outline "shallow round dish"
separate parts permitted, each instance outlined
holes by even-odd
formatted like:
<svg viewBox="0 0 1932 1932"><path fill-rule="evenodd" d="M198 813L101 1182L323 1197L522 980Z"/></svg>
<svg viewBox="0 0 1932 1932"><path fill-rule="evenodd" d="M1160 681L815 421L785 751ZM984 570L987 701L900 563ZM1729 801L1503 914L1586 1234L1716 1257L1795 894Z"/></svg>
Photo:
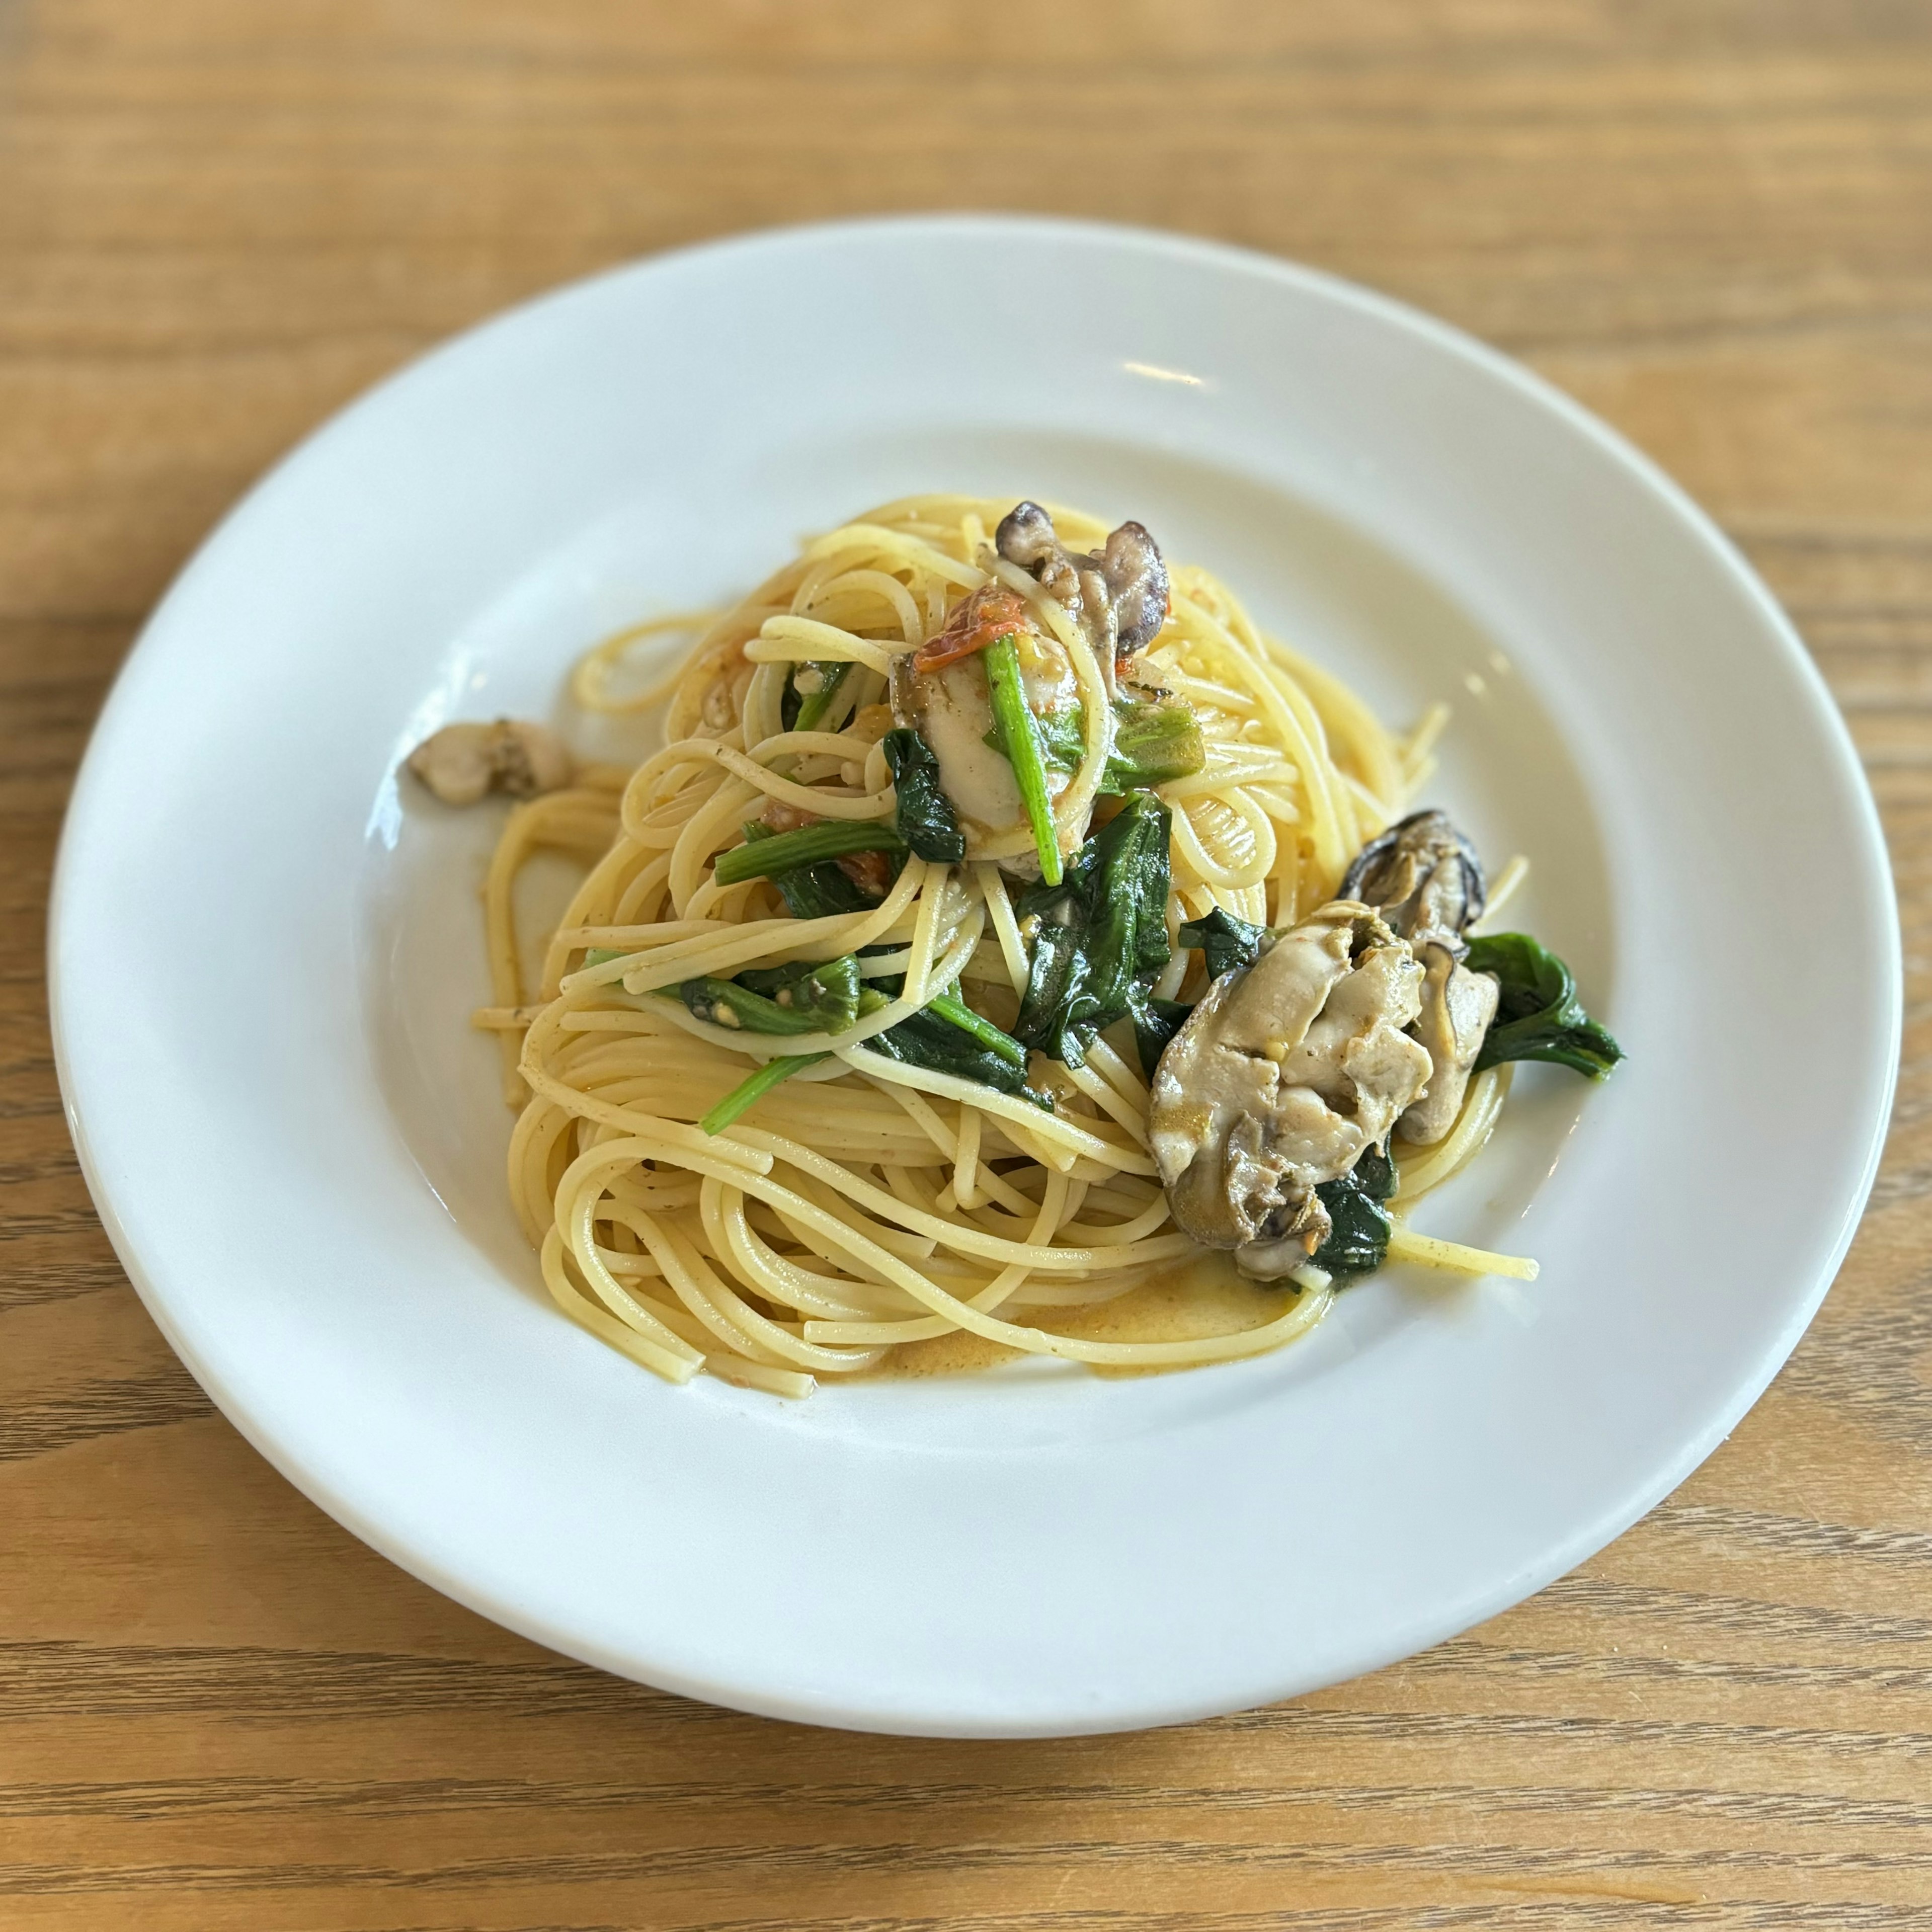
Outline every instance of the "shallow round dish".
<svg viewBox="0 0 1932 1932"><path fill-rule="evenodd" d="M610 1670L748 1710L889 1731L1018 1736L1141 1726L1256 1705L1384 1664L1504 1609L1600 1547L1676 1485L1733 1426L1788 1354L1824 1294L1864 1202L1889 1103L1900 1018L1896 921L1880 834L1852 750L1818 677L1773 601L1701 513L1626 444L1534 376L1444 326L1340 281L1245 253L1150 234L1017 218L893 220L754 236L625 268L514 310L404 370L303 444L226 519L159 608L107 704L75 793L59 862L51 959L59 1068L80 1157L116 1248L168 1339L224 1412L292 1481L390 1558L492 1618ZM722 601L756 582L807 532L922 489L1037 496L1140 520L1400 723L1444 697L1457 710L1430 799L1456 809L1493 860L1526 853L1532 885L1509 915L1562 951L1632 1058L1604 1087L1530 1068L1492 1150L1418 1215L1424 1230L1538 1255L1541 1280L1452 1286L1394 1269L1348 1292L1311 1338L1270 1358L1166 1377L1108 1380L1059 1364L830 1388L796 1406L708 1382L665 1387L556 1314L504 1202L492 1046L465 1024L486 988L475 891L496 820L445 812L395 780L399 755L446 717L551 714L573 655L619 623Z"/></svg>

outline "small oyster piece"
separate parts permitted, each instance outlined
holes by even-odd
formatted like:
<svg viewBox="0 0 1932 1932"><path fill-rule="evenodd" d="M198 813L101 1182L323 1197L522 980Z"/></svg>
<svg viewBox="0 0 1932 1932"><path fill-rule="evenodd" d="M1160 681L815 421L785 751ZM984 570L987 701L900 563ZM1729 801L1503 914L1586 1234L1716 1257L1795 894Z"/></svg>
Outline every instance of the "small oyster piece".
<svg viewBox="0 0 1932 1932"><path fill-rule="evenodd" d="M531 722L500 718L491 723L461 722L446 726L415 748L406 760L409 770L442 802L459 806L476 803L494 790L519 798L531 797L568 785L575 775L576 760L561 736L546 727Z"/></svg>

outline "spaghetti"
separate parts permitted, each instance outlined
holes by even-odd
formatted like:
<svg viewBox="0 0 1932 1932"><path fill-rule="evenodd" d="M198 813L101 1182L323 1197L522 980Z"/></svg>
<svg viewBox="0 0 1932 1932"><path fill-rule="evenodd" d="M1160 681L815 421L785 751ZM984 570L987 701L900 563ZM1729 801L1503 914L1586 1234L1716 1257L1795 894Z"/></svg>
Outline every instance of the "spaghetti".
<svg viewBox="0 0 1932 1932"><path fill-rule="evenodd" d="M1077 865L1084 831L1124 808L1107 784L1120 710L1116 668L1062 604L990 542L1002 506L964 496L925 496L888 504L818 538L702 633L668 691L664 747L628 774L598 766L513 810L490 866L484 902L494 1004L476 1016L501 1039L506 1095L519 1109L508 1162L511 1193L555 1301L572 1318L658 1375L682 1382L700 1371L788 1396L872 1369L912 1343L961 1332L1010 1349L1114 1369L1166 1369L1246 1357L1278 1347L1319 1322L1334 1288L1314 1268L1276 1286L1267 1319L1222 1334L1124 1340L1079 1332L1082 1314L1199 1252L1173 1220L1149 1141L1150 1081L1127 1019L1106 1024L1072 1065L1034 1053L1002 1089L894 1047L914 1021L950 1022L974 1051L1010 1050L1039 934L1022 909L1015 868ZM1148 989L1155 1002L1196 1000L1209 979L1203 952L1178 944L1182 926L1221 912L1255 927L1290 928L1331 898L1358 852L1400 817L1431 770L1440 706L1406 736L1390 734L1346 687L1256 627L1232 593L1205 570L1180 566L1136 676L1189 710L1200 734L1198 767L1149 787L1170 825L1166 962ZM1074 694L1076 720L1044 805L1051 823L982 828L958 859L923 858L891 830L910 779L888 757L895 675L946 658L948 622L968 599L1016 599ZM523 983L512 899L518 869L545 848L580 857L589 870L548 943L539 984ZM1478 1073L1445 1138L1400 1155L1398 1213L1480 1150L1508 1095L1508 1068ZM817 871L856 882L803 916L759 857L759 840L809 826ZM637 708L614 688L631 632L590 654L574 688L590 709ZM1400 1252L1463 1272L1533 1273L1533 1265L1414 1237ZM1056 508L1051 524L1066 544L1109 542L1094 518Z"/></svg>

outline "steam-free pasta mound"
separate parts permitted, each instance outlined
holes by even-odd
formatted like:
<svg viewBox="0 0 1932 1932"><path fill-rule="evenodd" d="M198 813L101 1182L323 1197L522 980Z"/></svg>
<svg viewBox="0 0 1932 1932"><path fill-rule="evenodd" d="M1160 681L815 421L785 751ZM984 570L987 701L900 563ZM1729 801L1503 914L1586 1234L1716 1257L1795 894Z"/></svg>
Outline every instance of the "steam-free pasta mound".
<svg viewBox="0 0 1932 1932"><path fill-rule="evenodd" d="M631 772L580 764L553 731L509 721L449 726L412 754L412 769L448 802L516 794L485 896L494 1000L476 1018L500 1035L515 1124L508 1184L552 1296L572 1319L671 1382L706 1371L785 1396L898 1361L946 1336L1117 1370L1171 1369L1260 1354L1307 1331L1340 1291L1392 1258L1465 1273L1534 1275L1534 1263L1427 1238L1406 1225L1406 1210L1480 1150L1503 1108L1514 1061L1543 1058L1600 1077L1621 1057L1553 954L1486 923L1524 871L1514 860L1492 888L1472 844L1443 812L1412 809L1446 711L1394 734L1340 680L1256 628L1230 590L1204 569L1166 559L1147 529L1038 505L928 496L889 504L817 538L700 635L667 694L664 748ZM589 870L549 942L539 986L522 984L512 888L526 859L546 848L580 856ZM642 635L694 626L676 618L613 638L579 664L574 693L591 710L638 709L666 698L616 696L622 658Z"/></svg>

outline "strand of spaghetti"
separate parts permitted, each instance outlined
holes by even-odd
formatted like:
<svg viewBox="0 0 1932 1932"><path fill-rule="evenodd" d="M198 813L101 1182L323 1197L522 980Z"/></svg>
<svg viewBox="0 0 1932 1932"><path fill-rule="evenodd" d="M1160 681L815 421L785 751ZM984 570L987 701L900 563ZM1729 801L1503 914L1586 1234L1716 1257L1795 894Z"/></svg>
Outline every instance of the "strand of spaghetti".
<svg viewBox="0 0 1932 1932"><path fill-rule="evenodd" d="M750 1306L695 1247L674 1228L666 1227L665 1235L696 1288L728 1322L748 1335L756 1346L794 1365L817 1372L849 1373L877 1359L875 1354L829 1348L805 1340ZM701 1186L699 1212L714 1252L722 1256L730 1250L723 1222L724 1184L707 1177ZM742 1215L742 1194L734 1190L734 1211Z"/></svg>
<svg viewBox="0 0 1932 1932"><path fill-rule="evenodd" d="M1400 1220L1394 1221L1388 1252L1390 1259L1414 1262L1433 1268L1474 1276L1496 1275L1526 1280L1535 1280L1540 1270L1535 1260L1486 1250L1420 1234Z"/></svg>
<svg viewBox="0 0 1932 1932"><path fill-rule="evenodd" d="M540 1245L546 1226L554 1226L554 1192L549 1180L556 1149L574 1126L574 1117L551 1103L534 1100L519 1114L506 1160L506 1175L514 1208L532 1248Z"/></svg>
<svg viewBox="0 0 1932 1932"><path fill-rule="evenodd" d="M762 1130L741 1128L734 1130L749 1145L810 1174L870 1211L934 1239L940 1246L998 1262L1024 1260L1030 1266L1054 1272L1083 1273L1099 1264L1102 1254L1108 1265L1174 1258L1192 1245L1184 1234L1142 1241L1128 1251L1047 1248L1018 1244L987 1234L970 1222L946 1220L910 1208L884 1190L796 1142Z"/></svg>
<svg viewBox="0 0 1932 1932"><path fill-rule="evenodd" d="M470 1016L470 1024L478 1030L498 1031L507 1030L520 1030L528 1027L544 1008L542 1004L512 1008L486 1006L473 1009Z"/></svg>
<svg viewBox="0 0 1932 1932"><path fill-rule="evenodd" d="M874 520L860 520L806 544L805 555L811 559L834 554L841 544L849 548L870 543L967 592L977 588L986 581L986 574L971 564L950 556L926 542Z"/></svg>
<svg viewBox="0 0 1932 1932"><path fill-rule="evenodd" d="M859 820L884 820L891 815L896 800L891 786L856 794L803 784L771 770L735 748L720 743L713 754L718 764L767 796L821 818Z"/></svg>
<svg viewBox="0 0 1932 1932"><path fill-rule="evenodd" d="M694 1350L676 1354L652 1342L584 1298L568 1282L562 1270L562 1238L554 1225L543 1236L540 1251L540 1267L548 1292L564 1314L598 1339L674 1384L687 1383L705 1364L705 1357Z"/></svg>
<svg viewBox="0 0 1932 1932"><path fill-rule="evenodd" d="M1004 881L996 866L990 863L975 864L973 871L994 927L1014 992L1024 993L1030 971L1028 956Z"/></svg>
<svg viewBox="0 0 1932 1932"><path fill-rule="evenodd" d="M1469 929L1478 933L1492 929L1491 920L1525 882L1530 872L1529 862L1522 854L1514 854L1506 863L1489 893L1484 914Z"/></svg>
<svg viewBox="0 0 1932 1932"><path fill-rule="evenodd" d="M1063 1153L1082 1155L1124 1172L1152 1174L1156 1170L1150 1157L1137 1150L1120 1147L1063 1118L971 1082L928 1069L910 1066L855 1047L835 1047L840 1058L876 1079L971 1104L1018 1128L1030 1138L1054 1143Z"/></svg>
<svg viewBox="0 0 1932 1932"><path fill-rule="evenodd" d="M818 662L854 662L884 674L889 672L893 653L877 642L858 638L843 628L814 619L787 614L767 619L761 626L758 637L745 646L746 659L752 664Z"/></svg>
<svg viewBox="0 0 1932 1932"><path fill-rule="evenodd" d="M495 1003L502 1006L516 1006L523 1004L523 987L512 890L514 878L530 850L540 842L544 815L536 808L540 801L514 808L505 824L486 873L484 895L486 950ZM516 1043L506 1033L500 1046L500 1071L505 1102L513 1107L520 1105L525 1096L518 1072Z"/></svg>
<svg viewBox="0 0 1932 1932"><path fill-rule="evenodd" d="M1301 814L1294 801L1279 788L1298 782L1296 769L1284 761L1276 764L1238 767L1204 767L1202 772L1165 782L1156 788L1160 798L1173 806L1197 797L1221 796L1231 785L1239 784L1270 800L1270 815L1288 823L1300 823Z"/></svg>
<svg viewBox="0 0 1932 1932"><path fill-rule="evenodd" d="M847 1230L843 1238L864 1258L937 1316L993 1342L1031 1353L1108 1365L1150 1366L1232 1360L1271 1350L1318 1320L1331 1292L1325 1288L1304 1291L1287 1315L1252 1330L1179 1342L1108 1343L1054 1334L1036 1328L1002 1322L943 1290L918 1270ZM789 1190L762 1176L746 1182L746 1192L769 1201L784 1196ZM824 1226L834 1219L795 1196L796 1210L807 1225ZM1057 1252L1026 1244L1027 1255Z"/></svg>
<svg viewBox="0 0 1932 1932"><path fill-rule="evenodd" d="M675 614L644 621L614 632L578 659L571 674L570 688L573 700L585 710L609 715L630 714L648 710L664 700L681 679L685 667L682 662L642 692L624 698L613 698L608 692L608 676L613 664L634 644L667 632L698 630L716 622L715 612Z"/></svg>
<svg viewBox="0 0 1932 1932"><path fill-rule="evenodd" d="M679 922L708 914L710 908L692 904L700 880L707 877L715 850L736 835L752 800L759 796L756 787L741 782L722 784L710 799L686 822L673 849L668 885Z"/></svg>
<svg viewBox="0 0 1932 1932"><path fill-rule="evenodd" d="M612 1156L606 1147L590 1150L572 1163L557 1185L555 1225L561 1230L572 1256L598 1300L604 1303L611 1314L657 1346L676 1355L686 1346L616 1282L596 1256L594 1211L601 1191L601 1174L604 1168L622 1165L630 1156L624 1153Z"/></svg>
<svg viewBox="0 0 1932 1932"><path fill-rule="evenodd" d="M1088 1061L1109 1080L1119 1094L1137 1103L1144 1112L1147 1104L1149 1083L1138 1065L1129 1063L1103 1036L1095 1037L1088 1048Z"/></svg>
<svg viewBox="0 0 1932 1932"><path fill-rule="evenodd" d="M906 586L887 572L874 568L846 569L823 581L812 596L808 604L800 604L800 593L794 596L794 610L800 615L811 615L812 607L853 592L869 593L885 602L892 610L908 644L916 645L923 641L924 626L916 603Z"/></svg>
<svg viewBox="0 0 1932 1932"><path fill-rule="evenodd" d="M948 1162L956 1162L957 1136L948 1132L933 1108L917 1092L904 1087L882 1084L882 1090L902 1108ZM962 1108L962 1113L972 1110Z"/></svg>
<svg viewBox="0 0 1932 1932"><path fill-rule="evenodd" d="M875 1312L859 1298L864 1291L858 1285L809 1270L790 1258L780 1256L759 1237L744 1210L742 1193L706 1180L703 1186L718 1185L728 1198L720 1217L724 1244L736 1270L753 1289L769 1300L783 1303L800 1310L808 1319L866 1320Z"/></svg>
<svg viewBox="0 0 1932 1932"><path fill-rule="evenodd" d="M1432 1147L1408 1151L1397 1142L1397 1185L1394 1198L1407 1205L1450 1178L1482 1149L1492 1133L1508 1095L1514 1070L1513 1066L1508 1064L1484 1070L1470 1079L1460 1112L1448 1134Z"/></svg>
<svg viewBox="0 0 1932 1932"><path fill-rule="evenodd" d="M1311 830L1324 869L1339 878L1354 849L1345 844L1347 831L1341 816L1346 808L1334 788L1335 772L1318 717L1288 677L1246 651L1232 632L1190 598L1177 596L1175 606L1203 622L1206 634L1202 640L1232 664L1258 700L1264 717L1300 771L1314 814Z"/></svg>
<svg viewBox="0 0 1932 1932"><path fill-rule="evenodd" d="M1258 707L1255 697L1230 686L1177 671L1163 671L1162 684L1176 694L1208 706L1242 717L1255 716Z"/></svg>
<svg viewBox="0 0 1932 1932"><path fill-rule="evenodd" d="M904 1322L807 1322L805 1331L809 1338L824 1342L844 1342L890 1347L954 1333L959 1324L944 1315L932 1315ZM994 1280L968 1300L966 1305L982 1314L990 1314L1007 1300L1025 1283L1032 1270L1024 1264L1009 1264ZM1070 1184L1060 1176L1050 1176L1029 1237L1032 1244L1042 1244L1057 1228L1066 1208Z"/></svg>
<svg viewBox="0 0 1932 1932"><path fill-rule="evenodd" d="M652 949L662 940L708 938L727 932L743 932L743 922L706 917L638 923L584 924L559 926L556 937L566 951L593 949L632 954ZM604 982L621 976L621 970L600 976Z"/></svg>
<svg viewBox="0 0 1932 1932"><path fill-rule="evenodd" d="M1264 665L1258 667L1257 688L1270 696L1276 729L1291 742L1314 814L1310 826L1318 861L1328 874L1338 879L1357 848L1353 812L1328 752L1326 738L1318 716L1288 678Z"/></svg>
<svg viewBox="0 0 1932 1932"><path fill-rule="evenodd" d="M1364 776L1370 790L1387 803L1394 802L1402 790L1404 754L1388 731L1352 690L1276 638L1255 629L1238 607L1237 621L1231 627L1237 636L1256 646L1308 692L1314 705L1347 730L1351 742L1365 766Z"/></svg>
<svg viewBox="0 0 1932 1932"><path fill-rule="evenodd" d="M1142 1148L1148 1145L1145 1103L1138 1106L1116 1091L1113 1086L1090 1066L1076 1067L1068 1066L1064 1068L1065 1075L1077 1088L1124 1127Z"/></svg>
<svg viewBox="0 0 1932 1932"><path fill-rule="evenodd" d="M544 998L555 998L571 948L568 940L562 937L592 911L609 903L614 891L644 858L643 851L620 830L606 854L590 871L578 888L548 940L538 985Z"/></svg>
<svg viewBox="0 0 1932 1932"><path fill-rule="evenodd" d="M750 1362L770 1366L788 1366L783 1361L770 1361L758 1340L739 1324L706 1292L709 1271L688 1245L681 1241L670 1222L646 1210L632 1210L626 1221L646 1244L665 1281L692 1316L728 1351Z"/></svg>
<svg viewBox="0 0 1932 1932"><path fill-rule="evenodd" d="M1255 838L1249 855L1238 864L1225 862L1207 850L1192 813L1184 807L1171 816L1172 836L1178 857L1196 879L1225 891L1242 890L1258 884L1267 878L1276 860L1276 840L1264 815L1251 807L1244 811L1234 804L1239 792L1227 791L1196 803L1196 809L1220 809L1235 812Z"/></svg>
<svg viewBox="0 0 1932 1932"><path fill-rule="evenodd" d="M1431 705L1400 748L1400 757L1412 782L1452 718L1451 708L1445 703L1437 701Z"/></svg>
<svg viewBox="0 0 1932 1932"><path fill-rule="evenodd" d="M1132 1219L1110 1226L1098 1226L1088 1223L1068 1223L1060 1231L1084 1246L1097 1248L1130 1245L1154 1233L1168 1220L1170 1213L1164 1192L1157 1190L1154 1198Z"/></svg>
<svg viewBox="0 0 1932 1932"><path fill-rule="evenodd" d="M652 950L638 962L610 962L572 976L563 982L562 993L566 998L619 980L626 992L640 994L692 976L728 976L727 971L759 958L778 962L802 956L838 958L881 939L910 906L925 876L925 862L909 857L897 881L879 906L865 914L838 914L809 920L779 919L759 921L734 928L735 938L702 935Z"/></svg>
<svg viewBox="0 0 1932 1932"><path fill-rule="evenodd" d="M849 1190L830 1187L812 1176L798 1175L795 1190L849 1230L855 1230L902 1259L932 1267L938 1244L929 1236L919 1234L893 1222L882 1220L866 1212L847 1198ZM808 1232L788 1224L788 1232L808 1246ZM854 1264L855 1270L866 1279L872 1279L872 1273ZM877 1285L890 1287L881 1277ZM784 1215L782 1204L773 1210ZM849 1243L843 1248L850 1258Z"/></svg>
<svg viewBox="0 0 1932 1932"><path fill-rule="evenodd" d="M854 731L781 730L757 740L749 745L746 754L759 764L769 766L778 757L807 758L819 757L842 763L864 760L875 741Z"/></svg>
<svg viewBox="0 0 1932 1932"><path fill-rule="evenodd" d="M951 868L944 864L931 865L921 889L902 996L915 1010L928 1004L939 921L946 900Z"/></svg>
<svg viewBox="0 0 1932 1932"><path fill-rule="evenodd" d="M760 1172L769 1172L772 1157L730 1132L707 1137L695 1127L658 1115L614 1104L573 1088L534 1063L530 1040L526 1039L520 1071L532 1091L571 1114L633 1136L643 1132L658 1134L680 1153L714 1152L732 1166ZM556 1009L554 1005L531 1030L532 1038Z"/></svg>
<svg viewBox="0 0 1932 1932"><path fill-rule="evenodd" d="M959 1133L956 1145L952 1186L956 1202L962 1210L970 1210L987 1196L976 1185L981 1132L981 1115L975 1107L961 1108ZM895 1094L905 1094L909 1090L894 1088Z"/></svg>
<svg viewBox="0 0 1932 1932"><path fill-rule="evenodd" d="M946 1161L958 1170L959 1148L970 1120L976 1158L982 1118L977 1104L966 1102L960 1107L961 1127L958 1134L949 1134L935 1112L917 1090L908 1084L877 1082L878 1089L906 1112ZM988 1168L980 1174L979 1186L982 1199L992 1201L1015 1214L1030 1213L1033 1204L996 1172Z"/></svg>

